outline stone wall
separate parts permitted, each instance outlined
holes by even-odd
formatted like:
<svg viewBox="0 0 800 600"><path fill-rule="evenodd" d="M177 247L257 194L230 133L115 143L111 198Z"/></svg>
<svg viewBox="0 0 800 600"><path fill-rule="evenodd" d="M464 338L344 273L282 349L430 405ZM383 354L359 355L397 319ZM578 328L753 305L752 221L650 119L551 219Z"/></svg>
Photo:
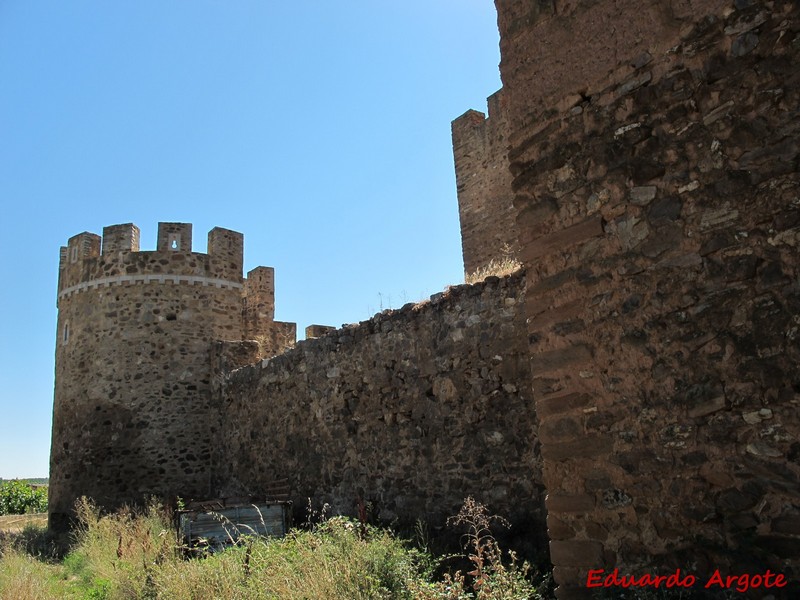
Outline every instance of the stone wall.
<svg viewBox="0 0 800 600"><path fill-rule="evenodd" d="M327 502L335 512L355 515L361 502L376 520L408 526L423 518L436 532L470 494L513 522L514 545L532 556L546 550L544 511L535 413L530 393L522 274L454 287L420 304L412 304L340 330L315 324L306 331L309 339L270 360L261 360L294 342L294 325L274 322L274 271L260 266L241 278L242 234L216 229L209 235L209 253L192 252L191 225L159 223L158 251L139 251L139 229L130 223L106 228L102 237L86 232L73 237L61 252L59 311L50 495L51 527L61 529L67 524L75 499L86 494L106 510L150 496L196 498L269 494L277 481L286 480L300 512L310 497L317 507Z"/></svg>
<svg viewBox="0 0 800 600"><path fill-rule="evenodd" d="M503 78L510 128L510 158L522 256L527 272L526 306L551 544L560 598L585 597L587 570L600 568L640 574L655 567L704 575L718 567L728 574L753 573L769 568L796 580L800 573L800 421L798 244L800 240L800 178L798 171L800 120L800 9L795 2L690 1L665 4L624 1L559 3L498 0Z"/></svg>
<svg viewBox="0 0 800 600"><path fill-rule="evenodd" d="M490 278L485 283L451 288L431 301L379 314L371 320L304 341L280 356L234 371L224 383L223 424L220 439L219 491L224 495L261 495L277 480L289 479L292 499L301 510L310 497L317 507L327 501L334 512L355 515L358 499L370 506L376 520L409 524L420 518L439 528L470 494L511 520L517 533L535 542L544 535L535 416L528 387L529 373L522 306L522 276L502 278ZM224 349L229 364L236 361L231 349Z"/></svg>
<svg viewBox="0 0 800 600"><path fill-rule="evenodd" d="M141 501L146 495L203 497L212 495L211 456L219 430L219 412L213 390L211 343L215 340L242 340L244 334L243 303L244 285L241 270L242 235L215 227L209 235L209 254L191 252L191 224L163 223L159 224L158 251L139 252L139 229L132 223L105 228L103 238L88 232L73 237L61 251L58 299L58 331L49 495L50 524L55 529L64 529L77 497L89 496L105 509ZM271 313L260 318L262 332L268 333ZM263 343L258 351L247 356L253 360L265 355ZM286 324L274 324L282 332Z"/></svg>
<svg viewBox="0 0 800 600"><path fill-rule="evenodd" d="M488 119L483 113L473 110L468 111L452 123L452 132L464 268L467 275L487 266L492 260L517 254L517 234L507 150L506 101L502 89L488 99Z"/></svg>
<svg viewBox="0 0 800 600"><path fill-rule="evenodd" d="M610 86L619 84L634 73L647 56L664 57L679 43L681 36L706 17L718 19L735 8L732 0L676 0L672 2L642 2L635 0L496 0L500 34L501 76L506 92L506 118L511 147L517 147L548 119ZM669 61L659 61L650 68L669 68ZM737 0L734 4L749 5L751 0ZM646 80L648 70L643 70L638 75ZM688 52L703 51L702 45Z"/></svg>

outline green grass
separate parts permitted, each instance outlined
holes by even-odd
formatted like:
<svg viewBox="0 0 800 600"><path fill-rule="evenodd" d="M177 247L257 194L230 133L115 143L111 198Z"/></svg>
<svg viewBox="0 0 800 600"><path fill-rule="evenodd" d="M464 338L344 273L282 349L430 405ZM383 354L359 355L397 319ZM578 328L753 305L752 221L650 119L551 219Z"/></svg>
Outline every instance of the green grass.
<svg viewBox="0 0 800 600"><path fill-rule="evenodd" d="M521 565L500 564L499 557L483 557L481 583L476 586L473 578L456 573L433 577L439 563L430 553L396 537L391 531L370 526L337 516L307 530L294 530L282 539L245 538L240 545L199 558L187 558L168 514L154 507L142 512L127 510L103 517L87 502L79 506L80 525L69 553L58 559L53 544L41 528L29 528L20 534L0 539L0 600L35 599L127 600L144 599L192 600L261 599L277 600L340 599L481 600L538 598Z"/></svg>

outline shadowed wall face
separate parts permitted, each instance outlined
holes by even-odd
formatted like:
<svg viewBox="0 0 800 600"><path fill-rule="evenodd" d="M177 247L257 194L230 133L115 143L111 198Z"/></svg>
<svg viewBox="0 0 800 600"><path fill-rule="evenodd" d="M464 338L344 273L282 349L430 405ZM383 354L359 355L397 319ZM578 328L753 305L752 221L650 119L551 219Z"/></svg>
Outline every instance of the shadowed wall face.
<svg viewBox="0 0 800 600"><path fill-rule="evenodd" d="M546 488L551 549L560 598L583 597L588 569L617 567L631 573L651 565L707 572L718 566L736 574L772 568L795 578L800 574L800 516L796 500L800 471L800 381L797 376L800 297L797 245L800 241L800 178L798 174L800 10L796 3L734 3L705 1L673 3L671 9L635 2L540 3L497 1L510 144L509 153L522 256L527 272L526 312Z"/></svg>

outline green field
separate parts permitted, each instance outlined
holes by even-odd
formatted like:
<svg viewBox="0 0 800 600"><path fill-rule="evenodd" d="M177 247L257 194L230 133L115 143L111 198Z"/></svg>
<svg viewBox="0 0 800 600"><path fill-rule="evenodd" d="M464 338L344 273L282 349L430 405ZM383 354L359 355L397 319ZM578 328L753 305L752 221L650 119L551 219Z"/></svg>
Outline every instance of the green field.
<svg viewBox="0 0 800 600"><path fill-rule="evenodd" d="M49 485L49 478L21 478L18 480L34 485L41 486L45 486ZM0 476L0 484L7 481L12 481L16 479L5 479Z"/></svg>

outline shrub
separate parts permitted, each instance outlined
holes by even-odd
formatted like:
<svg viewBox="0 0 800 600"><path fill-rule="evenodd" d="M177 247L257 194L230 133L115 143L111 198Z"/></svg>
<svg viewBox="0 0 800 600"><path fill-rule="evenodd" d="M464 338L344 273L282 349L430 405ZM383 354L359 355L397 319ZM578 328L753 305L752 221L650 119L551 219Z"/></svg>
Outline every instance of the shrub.
<svg viewBox="0 0 800 600"><path fill-rule="evenodd" d="M35 488L26 482L19 480L11 480L0 483L0 515L34 513L45 512L47 509L47 492L46 488L40 487Z"/></svg>
<svg viewBox="0 0 800 600"><path fill-rule="evenodd" d="M312 598L351 600L384 599L412 599L411 583L415 581L424 581L426 558L387 531L364 525L343 517L335 517L307 531L294 530L282 539L247 539L240 545L200 560L195 559L183 564L164 565L153 581L159 597L177 599L230 598L298 600Z"/></svg>

